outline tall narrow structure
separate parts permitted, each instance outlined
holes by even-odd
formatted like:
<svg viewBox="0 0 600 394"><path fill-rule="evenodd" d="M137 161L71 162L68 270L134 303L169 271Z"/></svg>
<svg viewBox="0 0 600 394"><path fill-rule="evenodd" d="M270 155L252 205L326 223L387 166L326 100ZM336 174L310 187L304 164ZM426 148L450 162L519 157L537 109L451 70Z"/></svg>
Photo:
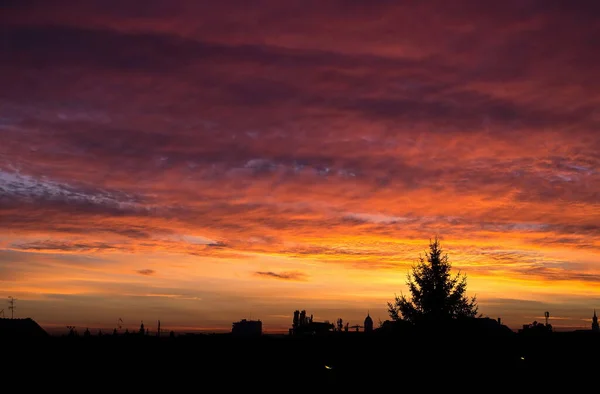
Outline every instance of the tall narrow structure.
<svg viewBox="0 0 600 394"><path fill-rule="evenodd" d="M300 324L300 314L299 310L295 310L293 320L293 329L296 329Z"/></svg>
<svg viewBox="0 0 600 394"><path fill-rule="evenodd" d="M600 327L598 322L598 318L596 314L596 310L594 310L594 313L592 321L592 331L597 332L599 332L600 331Z"/></svg>
<svg viewBox="0 0 600 394"><path fill-rule="evenodd" d="M14 297L10 296L9 297L9 308L8 308L11 312L11 319L14 319L14 311L16 308L15 303L16 299Z"/></svg>
<svg viewBox="0 0 600 394"><path fill-rule="evenodd" d="M369 311L368 314L364 322L364 332L368 333L373 331L373 321L371 317Z"/></svg>

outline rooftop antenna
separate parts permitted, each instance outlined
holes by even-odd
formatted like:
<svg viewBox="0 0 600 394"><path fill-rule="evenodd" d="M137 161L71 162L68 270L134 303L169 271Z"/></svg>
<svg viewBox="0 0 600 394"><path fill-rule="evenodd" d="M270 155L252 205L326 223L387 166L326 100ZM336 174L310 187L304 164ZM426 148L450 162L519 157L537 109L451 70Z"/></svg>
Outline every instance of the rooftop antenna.
<svg viewBox="0 0 600 394"><path fill-rule="evenodd" d="M15 301L18 300L11 296L9 296L9 308L8 308L11 312L11 319L14 319L14 311L16 307L15 306Z"/></svg>
<svg viewBox="0 0 600 394"><path fill-rule="evenodd" d="M548 322L550 314L547 310L545 313L545 320L546 326L548 326Z"/></svg>
<svg viewBox="0 0 600 394"><path fill-rule="evenodd" d="M161 329L160 320L158 320L157 336L158 337L160 337L161 333Z"/></svg>

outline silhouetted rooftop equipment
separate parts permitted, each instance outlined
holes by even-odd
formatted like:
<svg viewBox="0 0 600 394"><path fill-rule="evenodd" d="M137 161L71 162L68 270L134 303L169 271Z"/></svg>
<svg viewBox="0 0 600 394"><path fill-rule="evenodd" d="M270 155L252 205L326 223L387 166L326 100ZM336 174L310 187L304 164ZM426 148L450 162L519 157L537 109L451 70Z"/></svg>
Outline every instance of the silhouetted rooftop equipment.
<svg viewBox="0 0 600 394"><path fill-rule="evenodd" d="M9 296L9 308L8 308L11 312L11 319L15 318L14 317L14 310L16 309L15 302L16 300L18 300L11 296Z"/></svg>

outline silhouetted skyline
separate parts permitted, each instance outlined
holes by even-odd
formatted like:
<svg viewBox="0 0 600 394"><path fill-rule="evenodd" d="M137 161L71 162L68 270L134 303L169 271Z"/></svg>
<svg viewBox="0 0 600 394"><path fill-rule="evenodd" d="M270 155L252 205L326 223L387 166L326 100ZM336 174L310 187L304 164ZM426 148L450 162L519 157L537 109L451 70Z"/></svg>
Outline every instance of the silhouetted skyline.
<svg viewBox="0 0 600 394"><path fill-rule="evenodd" d="M338 319L361 325L368 310L375 322L387 319L386 301L406 290L406 274L432 237L439 234L454 266L469 275L469 293L477 296L479 312L516 329L544 318L543 311L551 311L554 329L590 328L594 308L600 308L600 257L599 230L600 99L598 2L512 0L500 2L447 1L387 2L267 0L255 3L240 1L155 0L141 4L130 2L29 0L0 2L0 300L17 297L16 317L32 317L44 328L73 326L112 330L120 317L133 330L142 320L151 325L160 319L168 330L229 330L238 319L261 319L264 331L287 331L293 310L307 308L318 321Z"/></svg>

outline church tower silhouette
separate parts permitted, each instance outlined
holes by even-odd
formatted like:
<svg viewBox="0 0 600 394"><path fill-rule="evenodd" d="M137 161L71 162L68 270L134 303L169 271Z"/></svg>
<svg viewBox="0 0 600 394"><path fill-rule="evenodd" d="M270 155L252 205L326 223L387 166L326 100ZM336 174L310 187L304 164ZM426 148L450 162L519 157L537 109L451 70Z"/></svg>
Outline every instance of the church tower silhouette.
<svg viewBox="0 0 600 394"><path fill-rule="evenodd" d="M373 330L373 321L371 317L369 311L368 314L364 321L364 325L363 326L364 328L364 332L372 332Z"/></svg>

